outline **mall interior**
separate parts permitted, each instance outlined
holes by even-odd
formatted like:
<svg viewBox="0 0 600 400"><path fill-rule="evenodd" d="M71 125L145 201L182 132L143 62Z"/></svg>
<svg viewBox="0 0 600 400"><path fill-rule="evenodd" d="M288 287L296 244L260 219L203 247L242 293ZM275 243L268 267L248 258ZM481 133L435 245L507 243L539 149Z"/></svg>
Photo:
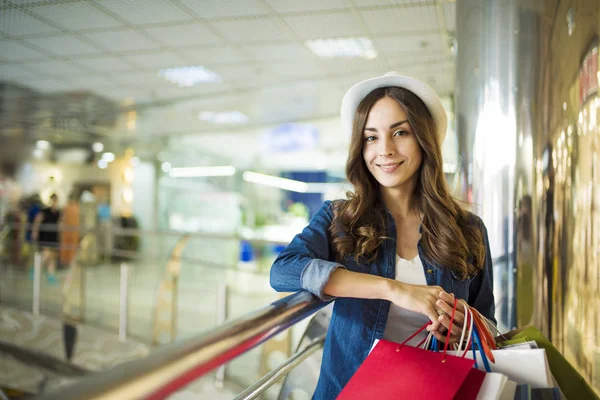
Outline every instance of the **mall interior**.
<svg viewBox="0 0 600 400"><path fill-rule="evenodd" d="M393 71L422 80L437 92L448 115L448 130L442 146L444 177L453 197L486 223L493 264L495 315L499 333L534 325L589 388L589 399L600 395L600 77L599 64L600 0L0 0L0 399L309 399L315 391L332 307L307 292L278 293L270 286L270 268L277 256L309 222L326 200L345 199L354 189L345 175L350 142L339 121L343 94L357 82ZM53 203L60 217L45 213ZM55 244L52 252L43 244L44 238Z"/></svg>

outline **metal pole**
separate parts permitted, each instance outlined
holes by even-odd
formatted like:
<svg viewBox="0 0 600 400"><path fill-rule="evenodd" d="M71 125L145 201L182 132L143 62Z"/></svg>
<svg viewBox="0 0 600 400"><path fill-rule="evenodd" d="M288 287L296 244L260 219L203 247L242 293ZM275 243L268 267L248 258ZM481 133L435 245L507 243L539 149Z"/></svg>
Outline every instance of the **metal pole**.
<svg viewBox="0 0 600 400"><path fill-rule="evenodd" d="M34 254L34 260L33 283L33 298L32 311L34 315L39 315L40 311L40 292L41 270L41 254L37 250Z"/></svg>
<svg viewBox="0 0 600 400"><path fill-rule="evenodd" d="M318 350L322 348L325 340L324 336L316 339L301 351L296 353L279 366L274 369L264 376L258 381L239 395L233 400L251 400L255 399L268 389L280 379L286 375L294 368Z"/></svg>
<svg viewBox="0 0 600 400"><path fill-rule="evenodd" d="M119 340L122 342L126 341L127 331L128 309L128 275L129 269L127 263L122 263L120 271L120 302L119 325Z"/></svg>
<svg viewBox="0 0 600 400"><path fill-rule="evenodd" d="M227 308L228 304L227 297L228 288L227 287L227 283L219 282L217 289L217 326L223 325L227 317ZM225 372L226 365L222 364L216 371L215 376L215 386L218 388L224 388Z"/></svg>

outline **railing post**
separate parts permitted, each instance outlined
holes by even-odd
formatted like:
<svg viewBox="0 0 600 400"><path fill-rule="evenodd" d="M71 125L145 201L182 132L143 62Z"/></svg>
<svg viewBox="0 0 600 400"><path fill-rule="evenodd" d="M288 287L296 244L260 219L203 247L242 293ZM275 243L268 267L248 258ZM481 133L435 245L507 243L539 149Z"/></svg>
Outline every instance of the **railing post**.
<svg viewBox="0 0 600 400"><path fill-rule="evenodd" d="M120 270L120 296L119 329L119 340L122 342L126 341L127 333L128 309L128 281L129 269L127 263L122 263Z"/></svg>
<svg viewBox="0 0 600 400"><path fill-rule="evenodd" d="M39 315L40 311L40 295L41 273L41 255L38 250L34 254L34 259L33 282L33 296L32 311L33 315Z"/></svg>
<svg viewBox="0 0 600 400"><path fill-rule="evenodd" d="M219 282L217 289L217 325L219 326L223 324L227 318L228 298L227 300L228 290L227 283L223 282ZM216 387L220 389L224 387L225 374L225 370L226 364L223 364L216 370L214 383Z"/></svg>

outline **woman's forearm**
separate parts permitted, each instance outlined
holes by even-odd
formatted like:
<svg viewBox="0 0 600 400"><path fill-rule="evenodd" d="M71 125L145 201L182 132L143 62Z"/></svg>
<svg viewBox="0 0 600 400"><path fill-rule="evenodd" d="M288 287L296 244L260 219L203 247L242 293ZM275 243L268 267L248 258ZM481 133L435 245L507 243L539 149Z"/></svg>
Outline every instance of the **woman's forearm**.
<svg viewBox="0 0 600 400"><path fill-rule="evenodd" d="M389 300L391 296L391 292L395 290L399 290L401 285L393 280L374 275L362 273L353 272L343 268L337 268L331 275L324 289L325 294L336 297L344 297L370 299L384 299Z"/></svg>

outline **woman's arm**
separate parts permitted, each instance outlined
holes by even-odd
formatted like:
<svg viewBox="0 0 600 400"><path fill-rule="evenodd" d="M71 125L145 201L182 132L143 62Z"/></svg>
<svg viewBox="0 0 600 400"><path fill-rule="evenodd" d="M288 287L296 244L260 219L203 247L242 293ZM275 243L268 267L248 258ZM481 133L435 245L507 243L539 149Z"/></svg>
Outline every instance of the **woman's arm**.
<svg viewBox="0 0 600 400"><path fill-rule="evenodd" d="M343 269L337 269L331 275L324 288L324 293L330 296L369 299L382 299L387 300L399 307L425 315L432 321L432 325L427 329L431 331L438 331L440 323L435 305L441 293L446 293L440 286L429 286L413 285L375 275L354 272Z"/></svg>
<svg viewBox="0 0 600 400"><path fill-rule="evenodd" d="M439 327L435 303L443 289L437 286L425 286L411 285L374 275L349 271L342 265L335 261L335 253L329 239L329 230L333 217L331 202L326 202L302 233L298 234L286 248L279 254L270 271L270 284L276 291L293 292L306 289L324 301L329 301L339 297L388 300L402 308L426 315L434 324L427 329L433 330Z"/></svg>
<svg viewBox="0 0 600 400"><path fill-rule="evenodd" d="M332 273L336 270L345 267L335 261L334 251L330 242L329 228L333 219L332 203L328 200L312 219L307 227L299 234L293 240L278 256L271 267L270 276L270 284L276 291L285 292L293 292L301 290L307 290L326 302L334 298L324 294L323 289Z"/></svg>

